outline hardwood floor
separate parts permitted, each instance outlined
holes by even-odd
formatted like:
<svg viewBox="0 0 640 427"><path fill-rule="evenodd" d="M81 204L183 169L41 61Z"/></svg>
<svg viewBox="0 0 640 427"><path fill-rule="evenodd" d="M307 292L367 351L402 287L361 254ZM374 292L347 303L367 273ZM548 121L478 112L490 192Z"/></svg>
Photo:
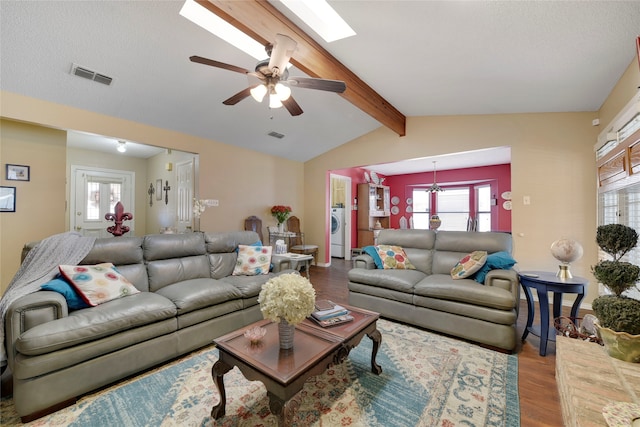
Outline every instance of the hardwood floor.
<svg viewBox="0 0 640 427"><path fill-rule="evenodd" d="M529 427L551 426L556 427L562 425L562 416L555 376L555 342L548 342L547 357L539 357L539 338L529 335L526 342L522 343L517 350L519 372L518 379L521 425ZM316 289L317 297L321 299L327 298L337 303L348 303L347 273L351 266L351 261L333 258L331 268L311 266L311 281ZM522 300L520 306L519 316L517 324L518 336L522 335L527 318L526 302ZM569 316L569 307L563 307L563 314ZM580 315L585 315L581 309Z"/></svg>

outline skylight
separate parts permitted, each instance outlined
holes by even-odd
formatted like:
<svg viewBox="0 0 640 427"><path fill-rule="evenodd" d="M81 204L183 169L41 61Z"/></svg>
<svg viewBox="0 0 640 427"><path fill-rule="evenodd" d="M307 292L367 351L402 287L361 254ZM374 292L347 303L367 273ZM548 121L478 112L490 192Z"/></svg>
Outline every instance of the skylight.
<svg viewBox="0 0 640 427"><path fill-rule="evenodd" d="M308 25L326 41L331 42L355 35L355 32L325 0L281 0L279 1L293 12Z"/></svg>
<svg viewBox="0 0 640 427"><path fill-rule="evenodd" d="M257 60L262 60L267 57L264 46L224 20L192 0L186 0L179 13L184 17L251 56Z"/></svg>

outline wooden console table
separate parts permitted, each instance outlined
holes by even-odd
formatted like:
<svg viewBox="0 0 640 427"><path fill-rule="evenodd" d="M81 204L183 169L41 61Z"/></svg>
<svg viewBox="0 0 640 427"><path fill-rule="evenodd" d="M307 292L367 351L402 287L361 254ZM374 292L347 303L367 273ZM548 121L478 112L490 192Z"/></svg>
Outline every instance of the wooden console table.
<svg viewBox="0 0 640 427"><path fill-rule="evenodd" d="M563 416L564 425L570 427L577 427L608 426L602 414L603 407L610 403L619 402L626 402L640 404L640 364L626 362L610 357L602 346L581 340L558 336L556 340L556 381L559 392Z"/></svg>

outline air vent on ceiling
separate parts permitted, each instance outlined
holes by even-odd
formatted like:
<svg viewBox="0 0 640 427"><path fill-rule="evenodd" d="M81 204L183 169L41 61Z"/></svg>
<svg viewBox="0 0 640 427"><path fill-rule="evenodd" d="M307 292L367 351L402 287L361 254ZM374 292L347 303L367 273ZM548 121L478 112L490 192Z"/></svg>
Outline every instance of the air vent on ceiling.
<svg viewBox="0 0 640 427"><path fill-rule="evenodd" d="M98 73L85 67L81 66L77 64L72 64L71 74L100 83L107 85L111 84L114 79L103 74Z"/></svg>
<svg viewBox="0 0 640 427"><path fill-rule="evenodd" d="M272 131L267 134L272 137L280 139L284 138L285 135L274 131Z"/></svg>

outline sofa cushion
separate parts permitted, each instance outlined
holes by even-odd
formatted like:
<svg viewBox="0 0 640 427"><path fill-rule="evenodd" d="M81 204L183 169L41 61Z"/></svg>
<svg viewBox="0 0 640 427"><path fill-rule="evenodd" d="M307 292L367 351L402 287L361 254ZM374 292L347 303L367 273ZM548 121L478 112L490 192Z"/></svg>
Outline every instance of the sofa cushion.
<svg viewBox="0 0 640 427"><path fill-rule="evenodd" d="M63 265L59 265L59 270L66 280L74 286L85 302L91 306L95 306L122 297L139 293L140 291L115 269L112 263L105 263L94 265L81 265L77 266Z"/></svg>
<svg viewBox="0 0 640 427"><path fill-rule="evenodd" d="M149 283L149 288L152 292L156 292L163 287L186 280L202 278L210 278L210 266L207 254L185 257L157 260L148 262L147 267Z"/></svg>
<svg viewBox="0 0 640 427"><path fill-rule="evenodd" d="M411 263L402 247L393 245L377 245L376 249L381 260L384 269L399 269L416 270L415 266Z"/></svg>
<svg viewBox="0 0 640 427"><path fill-rule="evenodd" d="M417 284L414 289L415 295L421 296L462 302L470 304L504 310L510 310L514 308L516 304L515 298L513 294L507 290L491 286L484 286L471 279L461 279L455 280L448 274L434 274L426 277Z"/></svg>
<svg viewBox="0 0 640 427"><path fill-rule="evenodd" d="M166 286L156 292L173 302L177 308L179 315L206 307L224 303L233 300L242 298L241 292L231 284L219 280L207 278L201 278L187 280Z"/></svg>
<svg viewBox="0 0 640 427"><path fill-rule="evenodd" d="M361 269L351 269L348 273L348 278L350 282L359 283L386 288L408 293L413 293L413 287L427 276L423 273L417 270L393 270Z"/></svg>
<svg viewBox="0 0 640 427"><path fill-rule="evenodd" d="M42 285L41 289L59 293L64 296L64 297L67 302L67 307L71 310L75 310L90 307L90 305L85 302L73 286L69 283L59 274L54 279Z"/></svg>
<svg viewBox="0 0 640 427"><path fill-rule="evenodd" d="M83 343L93 341L130 329L176 317L176 307L171 301L157 294L142 292L135 295L110 301L95 307L74 311L68 316L38 325L21 334L16 343L16 348L21 354L34 355L44 354Z"/></svg>
<svg viewBox="0 0 640 427"><path fill-rule="evenodd" d="M271 278L276 276L276 273L270 273L266 275L248 276L229 276L219 280L231 284L241 292L243 298L257 297L261 289L263 284L267 282Z"/></svg>
<svg viewBox="0 0 640 427"><path fill-rule="evenodd" d="M490 270L497 269L509 269L513 267L517 262L509 253L504 251L493 253L488 255L486 262L479 270L473 278L476 281L483 284L487 274Z"/></svg>
<svg viewBox="0 0 640 427"><path fill-rule="evenodd" d="M485 264L487 257L487 251L475 251L463 257L451 270L451 275L453 279L461 279L469 277L477 272Z"/></svg>

